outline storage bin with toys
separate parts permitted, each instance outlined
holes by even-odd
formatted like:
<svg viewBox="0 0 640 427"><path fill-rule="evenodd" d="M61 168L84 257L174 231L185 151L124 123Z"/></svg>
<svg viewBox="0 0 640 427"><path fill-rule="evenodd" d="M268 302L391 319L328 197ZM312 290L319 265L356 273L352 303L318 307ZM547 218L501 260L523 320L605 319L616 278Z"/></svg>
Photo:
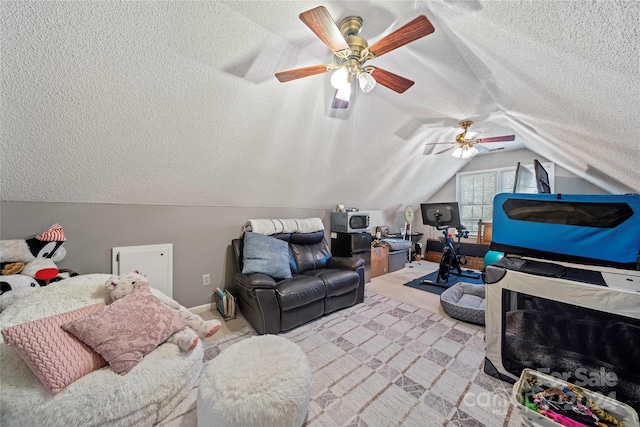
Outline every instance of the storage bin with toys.
<svg viewBox="0 0 640 427"><path fill-rule="evenodd" d="M523 369L520 378L513 386L512 398L521 415L522 423L530 427L560 427L569 425L580 426L635 427L640 426L637 412L630 406L605 395L572 384L550 375L530 369Z"/></svg>

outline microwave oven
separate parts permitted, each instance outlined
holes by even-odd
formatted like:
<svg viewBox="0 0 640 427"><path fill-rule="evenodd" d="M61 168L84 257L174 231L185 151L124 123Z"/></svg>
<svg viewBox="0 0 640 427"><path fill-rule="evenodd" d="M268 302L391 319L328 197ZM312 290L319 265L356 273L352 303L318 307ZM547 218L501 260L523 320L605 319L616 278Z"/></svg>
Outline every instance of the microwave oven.
<svg viewBox="0 0 640 427"><path fill-rule="evenodd" d="M332 232L353 233L370 232L370 215L366 212L332 212L330 220L330 229Z"/></svg>

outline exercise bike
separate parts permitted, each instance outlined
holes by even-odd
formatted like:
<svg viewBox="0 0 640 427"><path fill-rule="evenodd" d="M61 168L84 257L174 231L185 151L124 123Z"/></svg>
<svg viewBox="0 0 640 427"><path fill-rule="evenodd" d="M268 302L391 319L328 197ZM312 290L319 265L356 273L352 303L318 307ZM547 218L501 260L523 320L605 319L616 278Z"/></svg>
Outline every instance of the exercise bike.
<svg viewBox="0 0 640 427"><path fill-rule="evenodd" d="M439 268L436 282L428 280L422 280L421 284L428 284L445 287L448 287L448 281L451 274L461 277L479 279L480 275L470 270L463 271L462 266L467 264L466 256L459 254L461 238L468 238L469 233L462 224L456 227L457 246L448 231L449 225L438 225L439 216L436 213L436 229L443 231L444 240L443 238L444 245L439 265Z"/></svg>

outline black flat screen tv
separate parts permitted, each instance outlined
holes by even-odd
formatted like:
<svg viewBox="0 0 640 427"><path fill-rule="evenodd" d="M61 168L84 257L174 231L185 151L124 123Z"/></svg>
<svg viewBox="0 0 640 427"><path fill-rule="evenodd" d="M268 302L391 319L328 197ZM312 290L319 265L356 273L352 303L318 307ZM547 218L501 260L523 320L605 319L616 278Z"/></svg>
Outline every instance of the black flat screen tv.
<svg viewBox="0 0 640 427"><path fill-rule="evenodd" d="M430 225L435 227L446 226L458 228L461 227L458 202L449 202L445 203L430 203L420 204L423 222L424 225Z"/></svg>

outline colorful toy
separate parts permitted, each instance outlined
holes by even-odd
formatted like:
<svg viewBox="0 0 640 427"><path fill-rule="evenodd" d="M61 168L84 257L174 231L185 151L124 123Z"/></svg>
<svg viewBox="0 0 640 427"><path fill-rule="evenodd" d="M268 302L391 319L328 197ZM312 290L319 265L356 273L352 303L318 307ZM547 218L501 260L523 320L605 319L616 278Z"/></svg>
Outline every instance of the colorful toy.
<svg viewBox="0 0 640 427"><path fill-rule="evenodd" d="M200 338L206 338L211 336L217 332L221 326L220 320L204 320L199 316L191 312L172 299L166 299L160 299L166 306L176 311L187 323L186 327L169 337L166 342L175 344L183 351L191 351L198 343ZM150 287L150 281L136 270L128 274L119 276L111 276L104 285L109 290L112 301L115 301L133 292L142 287Z"/></svg>

